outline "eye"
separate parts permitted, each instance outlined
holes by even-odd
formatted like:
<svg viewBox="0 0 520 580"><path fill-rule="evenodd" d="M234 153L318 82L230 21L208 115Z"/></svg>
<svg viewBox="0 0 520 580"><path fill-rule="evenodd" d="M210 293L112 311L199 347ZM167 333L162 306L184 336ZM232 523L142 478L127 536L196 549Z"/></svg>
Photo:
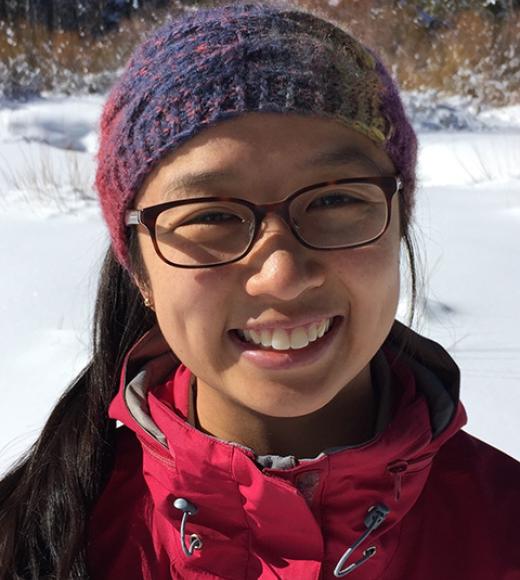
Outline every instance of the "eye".
<svg viewBox="0 0 520 580"><path fill-rule="evenodd" d="M309 204L308 209L319 208L326 208L343 207L349 205L366 203L366 201L357 197L341 192L331 192L326 194L321 195L315 199Z"/></svg>
<svg viewBox="0 0 520 580"><path fill-rule="evenodd" d="M241 223L245 222L243 218L233 213L222 212L218 211L207 211L191 217L180 225L184 226L189 225L205 225L203 224L211 225L228 224Z"/></svg>

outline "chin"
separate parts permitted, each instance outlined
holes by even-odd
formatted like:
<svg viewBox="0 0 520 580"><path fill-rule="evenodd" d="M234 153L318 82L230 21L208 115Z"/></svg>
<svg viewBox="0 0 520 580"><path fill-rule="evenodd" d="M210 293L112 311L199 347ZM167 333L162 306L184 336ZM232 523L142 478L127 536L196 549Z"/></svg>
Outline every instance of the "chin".
<svg viewBox="0 0 520 580"><path fill-rule="evenodd" d="M306 416L318 411L324 407L332 400L333 396L316 399L314 396L312 400L301 400L305 398L300 393L295 396L293 392L290 397L286 397L282 396L271 399L268 403L264 400L259 404L249 403L243 400L243 404L251 410L259 414L275 418L294 418Z"/></svg>

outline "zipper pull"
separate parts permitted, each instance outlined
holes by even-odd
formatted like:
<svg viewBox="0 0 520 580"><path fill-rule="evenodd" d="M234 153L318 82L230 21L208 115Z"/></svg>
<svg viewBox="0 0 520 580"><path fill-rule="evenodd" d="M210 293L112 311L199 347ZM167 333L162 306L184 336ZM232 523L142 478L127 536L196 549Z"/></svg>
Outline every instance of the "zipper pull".
<svg viewBox="0 0 520 580"><path fill-rule="evenodd" d="M388 465L387 469L392 475L394 479L394 497L395 501L399 501L401 496L402 479L403 475L408 469L408 462L404 460L400 460L395 462Z"/></svg>

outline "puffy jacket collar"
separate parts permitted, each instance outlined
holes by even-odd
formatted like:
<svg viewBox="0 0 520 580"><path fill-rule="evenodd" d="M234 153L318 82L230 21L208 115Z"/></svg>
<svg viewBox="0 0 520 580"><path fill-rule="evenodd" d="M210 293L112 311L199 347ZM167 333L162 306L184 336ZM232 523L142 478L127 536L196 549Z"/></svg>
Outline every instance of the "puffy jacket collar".
<svg viewBox="0 0 520 580"><path fill-rule="evenodd" d="M156 397L152 388L163 383L179 364L156 327L140 339L127 355L121 375L120 390L110 406L109 414L135 432L143 447L143 472L157 512L178 527L183 512L171 507L176 498L185 498L199 509L189 518L187 534L196 531L204 541L203 548L189 557L182 553L182 538L176 533L177 541L171 546L175 557L184 561L188 569L212 571L217 577L244 578L251 561L245 561L240 546L253 546L258 569L274 566L262 554L276 547L280 556L280 571L290 565L291 574L272 577L299 577L298 562L306 561L304 577L330 577L340 557L361 538L364 543L359 550L375 545L379 551L371 563L356 569L356 578L374 578L383 571L396 547L396 534L386 535L387 531L398 524L415 503L426 482L433 458L440 447L466 423L466 414L459 400L459 372L454 362L441 347L396 322L383 348L399 394L394 416L384 431L365 444L326 453L288 469L258 469L253 452L236 444L222 441L198 431L186 421L189 372L181 369L176 376L175 410ZM366 540L368 510L380 504L390 510ZM361 551L355 551L345 566L361 557ZM224 540L227 556L223 559L219 554ZM316 575L309 574L309 567L314 562Z"/></svg>

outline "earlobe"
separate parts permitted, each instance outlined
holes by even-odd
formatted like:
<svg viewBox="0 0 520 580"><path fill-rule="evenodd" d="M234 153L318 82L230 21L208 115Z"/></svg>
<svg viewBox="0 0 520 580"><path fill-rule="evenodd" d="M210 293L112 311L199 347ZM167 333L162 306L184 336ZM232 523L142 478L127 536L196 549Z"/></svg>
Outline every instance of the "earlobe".
<svg viewBox="0 0 520 580"><path fill-rule="evenodd" d="M153 303L153 299L151 290L139 280L137 278L134 273L131 275L132 279L135 285L138 289L143 299L143 302L146 307L151 309L155 311Z"/></svg>
<svg viewBox="0 0 520 580"><path fill-rule="evenodd" d="M144 300L144 305L154 311L155 311L153 304L153 302L149 297L145 296L143 296Z"/></svg>

